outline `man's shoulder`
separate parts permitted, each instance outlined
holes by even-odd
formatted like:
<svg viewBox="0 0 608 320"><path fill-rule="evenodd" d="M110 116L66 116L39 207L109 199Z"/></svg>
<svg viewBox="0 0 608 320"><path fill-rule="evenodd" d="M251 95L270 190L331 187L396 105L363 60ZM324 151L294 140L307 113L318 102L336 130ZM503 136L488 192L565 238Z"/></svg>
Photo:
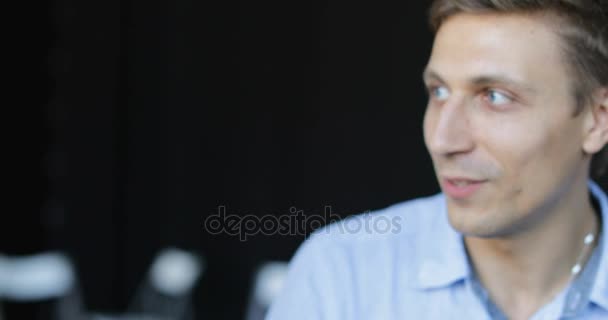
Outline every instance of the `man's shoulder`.
<svg viewBox="0 0 608 320"><path fill-rule="evenodd" d="M445 210L445 198L440 194L394 204L382 209L355 215L316 230L300 247L291 261L290 271L292 282L302 282L304 278L316 287L315 291L332 296L332 292L337 289L355 292L375 292L379 286L388 288L397 282L407 287L416 286L421 264L428 253L429 246L436 242L436 238L446 231ZM384 298L380 293L374 300ZM372 272L375 270L384 270L380 273ZM396 274L389 270L395 270Z"/></svg>
<svg viewBox="0 0 608 320"><path fill-rule="evenodd" d="M441 220L445 210L445 199L442 193L413 199L394 204L384 208L354 215L315 230L306 241L321 242L325 244L344 245L360 245L364 243L374 243L390 241L400 241L404 238L414 239L421 233L427 232L437 220Z"/></svg>
<svg viewBox="0 0 608 320"><path fill-rule="evenodd" d="M442 233L449 234L445 214L445 198L440 194L397 203L382 209L355 215L316 230L299 248L291 261L283 295L273 308L270 319L278 319L294 312L310 313L310 309L315 310L331 319L345 319L354 318L356 314L376 314L393 309L389 304L396 298L391 293L400 292L408 300L420 299L419 290L415 290L429 275L426 266L434 266L423 263L427 254L434 254L438 251L428 246L435 244Z"/></svg>

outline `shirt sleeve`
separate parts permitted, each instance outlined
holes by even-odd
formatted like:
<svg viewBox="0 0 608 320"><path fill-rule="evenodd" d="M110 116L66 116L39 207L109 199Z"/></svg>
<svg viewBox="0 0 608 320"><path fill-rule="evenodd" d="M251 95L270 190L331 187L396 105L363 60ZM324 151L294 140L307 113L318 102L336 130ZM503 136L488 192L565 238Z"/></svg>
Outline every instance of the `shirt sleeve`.
<svg viewBox="0 0 608 320"><path fill-rule="evenodd" d="M335 289L335 271L328 253L329 248L322 239L312 237L305 241L300 247L289 264L288 273L281 292L272 304L265 320L319 320L340 319L338 303L335 298L337 293Z"/></svg>

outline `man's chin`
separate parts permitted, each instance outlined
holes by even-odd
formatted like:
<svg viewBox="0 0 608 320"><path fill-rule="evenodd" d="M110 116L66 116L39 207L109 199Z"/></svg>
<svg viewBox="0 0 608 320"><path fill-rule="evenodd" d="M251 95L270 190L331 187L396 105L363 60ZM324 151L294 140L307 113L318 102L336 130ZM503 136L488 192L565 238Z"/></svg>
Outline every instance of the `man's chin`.
<svg viewBox="0 0 608 320"><path fill-rule="evenodd" d="M472 210L466 210L467 212L463 210L449 210L448 217L449 222L453 229L465 236L469 237L488 238L504 237L509 234L508 228L503 227L496 223L498 219L492 219L488 213L484 213L472 212Z"/></svg>

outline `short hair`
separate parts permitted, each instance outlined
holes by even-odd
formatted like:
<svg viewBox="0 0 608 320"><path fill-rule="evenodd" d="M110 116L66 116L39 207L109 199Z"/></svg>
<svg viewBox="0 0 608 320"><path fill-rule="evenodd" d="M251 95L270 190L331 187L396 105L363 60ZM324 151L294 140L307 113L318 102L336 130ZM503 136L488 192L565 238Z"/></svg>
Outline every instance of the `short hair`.
<svg viewBox="0 0 608 320"><path fill-rule="evenodd" d="M555 22L557 34L562 38L563 52L570 70L573 74L572 95L575 106L574 116L578 116L584 107L593 103L593 94L597 88L608 86L608 0L434 0L430 9L429 22L433 31L437 32L441 25L450 17L459 13L492 13L542 15L546 16ZM608 165L608 145L593 156L591 170L592 175L597 178L603 175Z"/></svg>

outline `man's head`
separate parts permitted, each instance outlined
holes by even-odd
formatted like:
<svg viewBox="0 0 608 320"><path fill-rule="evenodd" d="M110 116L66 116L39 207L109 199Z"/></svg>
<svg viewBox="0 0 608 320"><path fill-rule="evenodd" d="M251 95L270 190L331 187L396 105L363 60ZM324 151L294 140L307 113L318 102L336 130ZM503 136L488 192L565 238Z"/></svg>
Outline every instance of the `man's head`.
<svg viewBox="0 0 608 320"><path fill-rule="evenodd" d="M468 235L493 236L512 234L543 219L542 215L557 206L570 206L571 191L586 183L592 156L600 157L608 138L608 17L602 14L601 8L608 14L608 3L603 1L579 0L437 0L431 10L431 23L437 33L424 79L430 94L424 124L425 141L431 154L440 183L447 195L450 220L454 227Z"/></svg>

